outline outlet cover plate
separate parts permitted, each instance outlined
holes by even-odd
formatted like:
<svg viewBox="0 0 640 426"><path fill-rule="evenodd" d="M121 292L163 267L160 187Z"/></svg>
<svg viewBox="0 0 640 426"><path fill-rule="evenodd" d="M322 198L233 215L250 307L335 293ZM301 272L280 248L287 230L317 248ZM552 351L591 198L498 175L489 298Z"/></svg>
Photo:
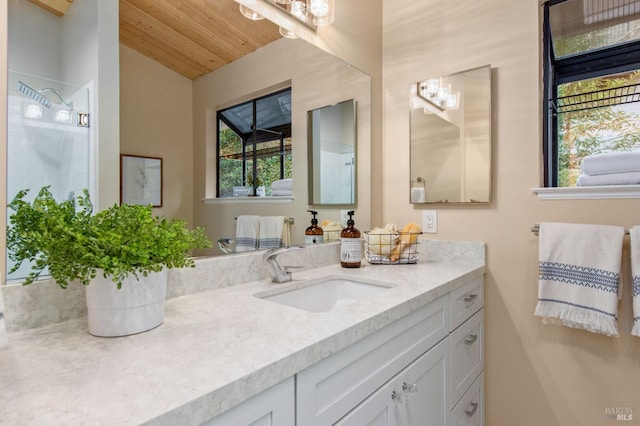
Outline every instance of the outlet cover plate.
<svg viewBox="0 0 640 426"><path fill-rule="evenodd" d="M433 233L433 234L437 233L437 210L423 210L423 222L422 231L425 233Z"/></svg>

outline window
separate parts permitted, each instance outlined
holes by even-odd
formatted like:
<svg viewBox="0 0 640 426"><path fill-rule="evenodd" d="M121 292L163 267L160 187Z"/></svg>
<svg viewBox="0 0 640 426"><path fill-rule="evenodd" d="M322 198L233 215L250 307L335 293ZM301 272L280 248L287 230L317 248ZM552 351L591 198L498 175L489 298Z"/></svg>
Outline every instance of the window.
<svg viewBox="0 0 640 426"><path fill-rule="evenodd" d="M291 177L292 165L291 121L291 89L288 88L217 112L217 197L226 197L256 195L258 187L265 186L265 195L271 195L271 183L277 180Z"/></svg>
<svg viewBox="0 0 640 426"><path fill-rule="evenodd" d="M640 0L551 0L544 4L544 159L545 187L569 187L579 185L587 180L581 179L581 162L586 156L619 151L640 151Z"/></svg>

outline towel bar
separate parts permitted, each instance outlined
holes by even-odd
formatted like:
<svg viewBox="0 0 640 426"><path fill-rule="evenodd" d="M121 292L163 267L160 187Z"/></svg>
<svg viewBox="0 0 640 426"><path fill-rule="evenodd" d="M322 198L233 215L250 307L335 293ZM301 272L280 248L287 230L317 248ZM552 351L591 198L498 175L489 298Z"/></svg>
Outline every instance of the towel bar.
<svg viewBox="0 0 640 426"><path fill-rule="evenodd" d="M531 229L531 232L537 235L539 234L539 230L540 226L539 224L535 224ZM625 235L629 235L629 230L625 230Z"/></svg>
<svg viewBox="0 0 640 426"><path fill-rule="evenodd" d="M295 224L295 219L292 217L285 217L284 221L292 225ZM237 220L237 217L234 217L234 220Z"/></svg>

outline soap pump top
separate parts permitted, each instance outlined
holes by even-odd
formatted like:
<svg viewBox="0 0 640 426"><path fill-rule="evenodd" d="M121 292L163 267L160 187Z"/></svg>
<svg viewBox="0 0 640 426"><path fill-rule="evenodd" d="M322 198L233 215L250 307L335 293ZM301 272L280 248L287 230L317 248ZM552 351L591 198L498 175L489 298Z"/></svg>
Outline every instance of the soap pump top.
<svg viewBox="0 0 640 426"><path fill-rule="evenodd" d="M323 242L323 235L324 233L322 228L318 225L318 221L316 217L318 211L308 210L312 215L311 226L307 227L305 231L305 244L315 244Z"/></svg>
<svg viewBox="0 0 640 426"><path fill-rule="evenodd" d="M341 260L341 266L347 268L358 268L361 266L362 248L361 232L355 227L355 223L353 219L354 211L348 211L349 218L346 227L342 230L340 235L341 243L341 248L340 252Z"/></svg>

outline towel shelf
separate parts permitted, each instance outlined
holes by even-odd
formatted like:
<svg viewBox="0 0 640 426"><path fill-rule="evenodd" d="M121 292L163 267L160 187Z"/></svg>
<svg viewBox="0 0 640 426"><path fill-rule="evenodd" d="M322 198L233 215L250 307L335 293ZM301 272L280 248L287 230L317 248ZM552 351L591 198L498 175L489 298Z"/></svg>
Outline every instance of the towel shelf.
<svg viewBox="0 0 640 426"><path fill-rule="evenodd" d="M535 235L539 235L540 224L536 224L531 228L531 232L535 234ZM629 235L629 230L625 230L625 235Z"/></svg>

